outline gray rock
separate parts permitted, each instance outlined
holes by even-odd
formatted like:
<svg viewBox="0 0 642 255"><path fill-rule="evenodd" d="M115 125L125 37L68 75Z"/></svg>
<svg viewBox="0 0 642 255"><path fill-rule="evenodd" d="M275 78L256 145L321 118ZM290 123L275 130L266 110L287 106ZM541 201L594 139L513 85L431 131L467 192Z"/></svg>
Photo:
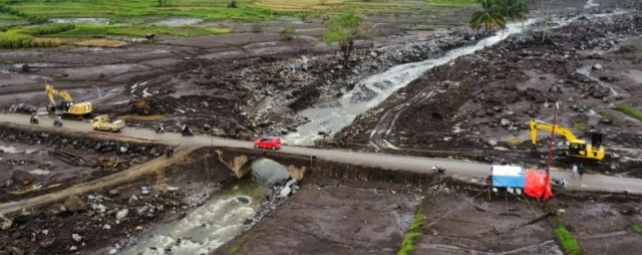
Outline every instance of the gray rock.
<svg viewBox="0 0 642 255"><path fill-rule="evenodd" d="M603 68L604 67L600 64L596 64L591 68L594 70L602 70Z"/></svg>
<svg viewBox="0 0 642 255"><path fill-rule="evenodd" d="M130 203L131 204L136 202L139 201L138 197L134 195L133 195L129 198L128 203Z"/></svg>
<svg viewBox="0 0 642 255"><path fill-rule="evenodd" d="M116 219L119 220L123 219L124 218L128 215L129 211L128 209L123 209L119 211L118 211L116 215Z"/></svg>
<svg viewBox="0 0 642 255"><path fill-rule="evenodd" d="M63 204L67 211L74 213L72 212L79 212L83 211L87 209L87 207L86 203L76 196L72 196L65 200Z"/></svg>
<svg viewBox="0 0 642 255"><path fill-rule="evenodd" d="M11 175L11 180L15 183L23 185L25 185L29 184L33 182L34 178L32 174L26 171L20 170L15 170Z"/></svg>
<svg viewBox="0 0 642 255"><path fill-rule="evenodd" d="M505 118L501 118L500 121L500 125L505 127L510 125L511 122L509 122L511 121Z"/></svg>
<svg viewBox="0 0 642 255"><path fill-rule="evenodd" d="M79 249L75 246L71 246L70 249L70 251L75 251Z"/></svg>
<svg viewBox="0 0 642 255"><path fill-rule="evenodd" d="M53 241L49 240L50 241L44 241L39 243L40 247L44 249L51 247L53 245Z"/></svg>
<svg viewBox="0 0 642 255"><path fill-rule="evenodd" d="M81 242L82 240L82 236L79 235L75 233L72 234L72 239L76 242Z"/></svg>
<svg viewBox="0 0 642 255"><path fill-rule="evenodd" d="M119 194L119 190L115 189L111 189L110 191L109 189L108 195L112 197L117 196Z"/></svg>

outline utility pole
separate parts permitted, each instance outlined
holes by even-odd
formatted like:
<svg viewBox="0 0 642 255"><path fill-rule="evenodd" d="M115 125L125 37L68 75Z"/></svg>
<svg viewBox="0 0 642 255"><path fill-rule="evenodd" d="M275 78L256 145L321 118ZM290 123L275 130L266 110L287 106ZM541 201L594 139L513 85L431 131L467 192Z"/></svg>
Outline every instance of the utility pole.
<svg viewBox="0 0 642 255"><path fill-rule="evenodd" d="M559 103L557 101L553 106L553 114L554 114L550 138L548 151L548 155L546 171L546 179L545 181L546 185L550 185L550 170L552 162L552 151L554 143L555 137L555 132L557 117L557 111L559 107Z"/></svg>

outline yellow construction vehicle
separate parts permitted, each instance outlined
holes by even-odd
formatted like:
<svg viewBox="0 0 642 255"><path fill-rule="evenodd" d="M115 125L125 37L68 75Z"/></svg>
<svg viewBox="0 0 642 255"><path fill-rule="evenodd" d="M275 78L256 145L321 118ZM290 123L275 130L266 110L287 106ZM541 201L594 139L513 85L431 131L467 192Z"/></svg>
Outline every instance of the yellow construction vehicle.
<svg viewBox="0 0 642 255"><path fill-rule="evenodd" d="M595 160L602 160L605 156L605 150L602 144L602 134L593 132L591 144L587 144L586 141L577 138L571 130L562 126L556 125L554 132L558 135L564 136L569 144L569 147L566 155L571 157ZM536 148L537 136L538 130L543 131L551 132L553 125L549 123L542 122L531 119L530 123L531 137L533 148Z"/></svg>
<svg viewBox="0 0 642 255"><path fill-rule="evenodd" d="M73 115L82 117L83 116L91 114L93 111L93 106L91 102L74 103L72 98L66 91L62 90L58 90L54 89L50 84L46 84L45 89L50 102L47 109L51 113L56 113L57 110L60 110L63 115ZM56 105L53 95L55 94L65 99L58 105Z"/></svg>

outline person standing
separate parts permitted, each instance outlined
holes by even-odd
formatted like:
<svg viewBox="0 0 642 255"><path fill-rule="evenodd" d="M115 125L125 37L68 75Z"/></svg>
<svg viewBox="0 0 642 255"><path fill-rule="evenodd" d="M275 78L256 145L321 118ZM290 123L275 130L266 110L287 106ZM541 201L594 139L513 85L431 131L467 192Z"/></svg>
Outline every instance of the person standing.
<svg viewBox="0 0 642 255"><path fill-rule="evenodd" d="M580 164L578 168L579 179L581 180L583 176L583 175L585 172L585 168L583 164Z"/></svg>
<svg viewBox="0 0 642 255"><path fill-rule="evenodd" d="M572 178L575 179L576 179L576 176L578 172L578 166L575 164L573 164L572 169Z"/></svg>

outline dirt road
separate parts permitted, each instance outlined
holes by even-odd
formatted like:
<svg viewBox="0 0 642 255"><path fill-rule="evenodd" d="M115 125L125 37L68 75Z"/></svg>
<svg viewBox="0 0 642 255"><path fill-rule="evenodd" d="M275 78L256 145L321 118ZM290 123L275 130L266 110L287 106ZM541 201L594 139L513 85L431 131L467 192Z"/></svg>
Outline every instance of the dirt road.
<svg viewBox="0 0 642 255"><path fill-rule="evenodd" d="M483 178L489 174L490 165L476 162L444 159L427 158L359 152L334 149L330 150L289 146L283 146L280 151L282 153L307 156L338 162L408 171L422 173L427 173L432 165L444 166L447 170L447 175L464 178ZM552 172L552 178L565 178L570 189L581 190L606 191L619 192L625 191L642 194L642 180L638 179L622 178L600 175L585 175L582 181L572 179L571 174L555 168ZM127 129L119 134L113 134L115 138L128 136L154 140L161 143L176 144L192 147L205 146L209 145L238 148L252 148L253 144L247 141L235 140L204 136L183 137L179 134L174 133L156 134L153 130ZM76 121L65 121L63 129L81 132L90 132L91 128L89 123ZM0 114L0 119L4 122L28 125L28 115ZM43 117L40 126L45 128L53 121ZM124 178L116 175L110 178ZM86 186L97 185L95 182ZM133 171L126 171L128 175ZM4 207L0 207L1 211Z"/></svg>

